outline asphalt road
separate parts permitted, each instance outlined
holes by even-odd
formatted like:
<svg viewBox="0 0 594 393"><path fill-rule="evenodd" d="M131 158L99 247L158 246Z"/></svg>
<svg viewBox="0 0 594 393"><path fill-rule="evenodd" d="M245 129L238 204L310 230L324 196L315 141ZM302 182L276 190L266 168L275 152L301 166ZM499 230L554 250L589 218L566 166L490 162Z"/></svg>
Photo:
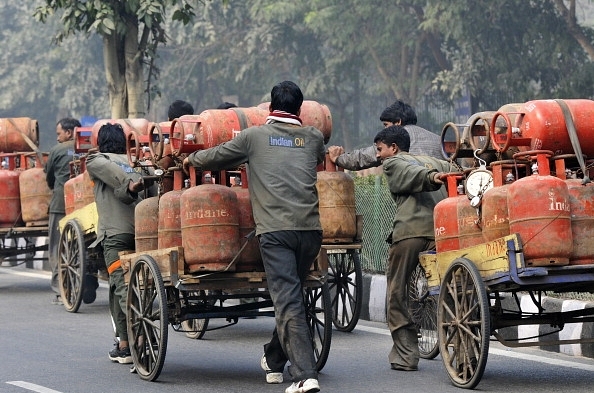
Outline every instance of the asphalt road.
<svg viewBox="0 0 594 393"><path fill-rule="evenodd" d="M51 304L52 293L49 287L49 273L17 267L0 267L0 393L56 393L205 392L212 393L283 392L288 384L267 385L259 365L262 349L273 328L273 318L241 319L237 325L207 332L202 340L192 340L170 328L167 353L163 370L157 381L148 383L129 371L129 366L110 362L106 354L113 347L113 335L107 304L107 289L100 286L96 302L90 305L82 305L78 313L67 313L63 307ZM392 341L384 324L361 321L352 334L334 331L329 359L319 378L322 392L408 392L461 392L451 384L439 356L433 361L421 360L419 372L404 372L391 370L386 359ZM476 390L488 392L591 392L594 378L594 360L531 349L509 349L492 342L485 374ZM221 321L211 321L211 326L221 325Z"/></svg>

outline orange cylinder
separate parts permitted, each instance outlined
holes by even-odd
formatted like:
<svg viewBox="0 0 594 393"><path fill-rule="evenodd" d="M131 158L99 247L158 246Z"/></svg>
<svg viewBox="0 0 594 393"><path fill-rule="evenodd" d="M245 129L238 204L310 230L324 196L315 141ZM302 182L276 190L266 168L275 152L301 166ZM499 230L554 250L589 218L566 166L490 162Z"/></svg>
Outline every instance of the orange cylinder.
<svg viewBox="0 0 594 393"><path fill-rule="evenodd" d="M23 171L19 177L20 201L23 221L28 224L35 225L35 223L42 224L47 224L49 217L48 210L52 195L52 190L49 188L45 179L45 173L42 167L35 167Z"/></svg>
<svg viewBox="0 0 594 393"><path fill-rule="evenodd" d="M474 246L480 244L484 241L482 231L480 224L479 216L476 208L471 206L470 201L466 195L456 198L457 205L456 203L459 241L459 247L464 248Z"/></svg>
<svg viewBox="0 0 594 393"><path fill-rule="evenodd" d="M254 236L249 240L246 239L246 236L256 229L256 225L254 219L249 192L247 188L237 187L230 187L236 193L237 199L237 204L239 215L239 226L240 248L247 240L248 242L243 249L236 264L236 271L242 272L257 271L264 271L264 268L259 247L258 237Z"/></svg>
<svg viewBox="0 0 594 393"><path fill-rule="evenodd" d="M164 193L159 200L158 223L158 248L162 249L171 247L182 246L181 222L180 209L180 203L181 195L186 190L173 190Z"/></svg>
<svg viewBox="0 0 594 393"><path fill-rule="evenodd" d="M65 210L65 214L67 215L75 211L75 196L74 185L76 181L74 177L65 182L64 187Z"/></svg>
<svg viewBox="0 0 594 393"><path fill-rule="evenodd" d="M74 210L76 210L86 206L94 201L94 184L89 175L85 170L74 178L68 181L73 181L71 185L73 189L74 197Z"/></svg>
<svg viewBox="0 0 594 393"><path fill-rule="evenodd" d="M217 271L226 269L229 264L237 254L239 250L239 215L237 205L237 196L229 187L216 184L202 184L188 189L181 195L180 202L182 242L185 260L190 272L203 271ZM229 270L234 270L234 266L230 266Z"/></svg>
<svg viewBox="0 0 594 393"><path fill-rule="evenodd" d="M560 104L555 100L533 100L522 104L516 116L515 121L510 118L504 128L491 126L491 136L493 140L493 146L500 151L505 151L510 146L526 146L531 150L549 150L557 154L575 154L566 125L565 119ZM591 120L594 116L594 101L585 99L562 100L567 106L571 114L583 155L594 156L594 146L591 142L594 138L594 125ZM501 124L496 121L505 116L500 116L503 112L499 110L493 119L493 124Z"/></svg>
<svg viewBox="0 0 594 393"><path fill-rule="evenodd" d="M171 146L174 154L189 153L197 150L210 148L219 145L232 139L234 135L244 129L252 126L261 125L265 123L268 112L256 107L248 108L233 108L222 110L213 109L204 111L198 115L185 115L173 121L170 127L172 135L170 136Z"/></svg>
<svg viewBox="0 0 594 393"><path fill-rule="evenodd" d="M349 175L342 171L321 171L317 173L317 180L316 184L319 200L319 211L324 243L352 243L357 234L355 200L355 192L354 181Z"/></svg>
<svg viewBox="0 0 594 393"><path fill-rule="evenodd" d="M445 183L447 184L448 197L438 203L434 209L434 226L436 249L437 252L442 252L454 250L458 250L460 246L458 227L458 211L457 207L462 199L468 201L467 195L458 195L457 182L463 177L456 174L449 174Z"/></svg>
<svg viewBox="0 0 594 393"><path fill-rule="evenodd" d="M13 154L2 154L0 158L2 162L2 167L0 170L0 227L9 227L18 226L22 223L21 216L19 176L23 172L15 169L15 162L16 156Z"/></svg>
<svg viewBox="0 0 594 393"><path fill-rule="evenodd" d="M138 203L135 208L135 252L141 252L158 249L158 234L159 212L159 197L155 196L143 200Z"/></svg>
<svg viewBox="0 0 594 393"><path fill-rule="evenodd" d="M539 173L517 180L511 184L508 190L508 202L510 233L518 233L523 243L524 258L527 266L567 265L573 248L573 241L571 227L570 204L568 186L563 180L549 175L550 171L546 154L537 154L538 166Z"/></svg>
<svg viewBox="0 0 594 393"><path fill-rule="evenodd" d="M7 152L28 152L34 150L27 141L27 139L35 145L38 145L39 135L39 129L37 121L26 117L20 118L0 118L0 151Z"/></svg>
<svg viewBox="0 0 594 393"><path fill-rule="evenodd" d="M510 234L508 206L507 204L508 196L508 191L509 185L507 184L496 187L494 187L486 191L482 200L482 221L483 225L482 230L484 241L488 242Z"/></svg>
<svg viewBox="0 0 594 393"><path fill-rule="evenodd" d="M571 209L571 230L573 241L573 246L569 265L594 264L594 243L592 240L594 237L594 184L590 183L583 185L581 179L569 179L565 181L568 187L570 207Z"/></svg>

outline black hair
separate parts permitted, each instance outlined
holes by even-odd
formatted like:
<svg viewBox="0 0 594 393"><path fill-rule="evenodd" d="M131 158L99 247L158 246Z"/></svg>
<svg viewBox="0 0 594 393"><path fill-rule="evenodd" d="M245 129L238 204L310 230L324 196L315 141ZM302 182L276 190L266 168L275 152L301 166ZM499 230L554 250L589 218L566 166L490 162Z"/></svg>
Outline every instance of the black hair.
<svg viewBox="0 0 594 393"><path fill-rule="evenodd" d="M219 104L216 109L227 109L236 107L238 106L234 104L229 102L224 102L220 104Z"/></svg>
<svg viewBox="0 0 594 393"><path fill-rule="evenodd" d="M293 81L283 81L274 86L271 91L271 105L270 103L271 110L277 110L287 112L298 116L303 100L303 95L299 87Z"/></svg>
<svg viewBox="0 0 594 393"><path fill-rule="evenodd" d="M402 125L417 124L417 117L416 113L413 108L409 105L400 100L398 100L383 110L380 116L380 121L384 121L393 123L397 123L400 121Z"/></svg>
<svg viewBox="0 0 594 393"><path fill-rule="evenodd" d="M60 125L63 130L73 132L75 127L81 127L81 125L80 121L74 118L62 118L56 123Z"/></svg>
<svg viewBox="0 0 594 393"><path fill-rule="evenodd" d="M122 127L120 124L114 124L108 123L101 126L99 130L97 140L99 151L103 153L112 153L121 154L126 153L126 136Z"/></svg>
<svg viewBox="0 0 594 393"><path fill-rule="evenodd" d="M378 132L374 139L374 143L381 142L389 146L395 143L401 151L408 152L410 148L410 136L407 130L403 126L397 125L394 125L387 127Z"/></svg>
<svg viewBox="0 0 594 393"><path fill-rule="evenodd" d="M176 100L169 106L168 111L168 120L171 121L184 115L194 115L194 109L191 104L185 101L181 100Z"/></svg>

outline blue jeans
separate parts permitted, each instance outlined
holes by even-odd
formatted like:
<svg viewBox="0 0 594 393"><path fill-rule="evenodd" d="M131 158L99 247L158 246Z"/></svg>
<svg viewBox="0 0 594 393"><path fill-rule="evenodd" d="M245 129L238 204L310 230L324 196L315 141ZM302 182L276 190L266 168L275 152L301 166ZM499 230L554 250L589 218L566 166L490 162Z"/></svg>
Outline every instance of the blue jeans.
<svg viewBox="0 0 594 393"><path fill-rule="evenodd" d="M282 372L286 363L290 361L289 372L294 382L310 378L317 378L317 374L311 334L307 325L306 319L302 285L320 249L322 240L322 231L279 231L267 233L260 235L260 249L266 273L269 291L274 307L276 325L271 341L263 347L268 365L273 372Z"/></svg>

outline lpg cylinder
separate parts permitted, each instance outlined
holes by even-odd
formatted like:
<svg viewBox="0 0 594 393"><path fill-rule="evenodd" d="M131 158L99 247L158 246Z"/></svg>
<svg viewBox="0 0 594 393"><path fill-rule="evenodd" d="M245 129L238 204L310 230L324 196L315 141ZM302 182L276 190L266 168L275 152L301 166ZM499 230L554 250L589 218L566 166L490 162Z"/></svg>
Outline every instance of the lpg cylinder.
<svg viewBox="0 0 594 393"><path fill-rule="evenodd" d="M172 190L164 193L159 200L158 225L158 248L162 249L171 247L182 246L181 224L180 207L180 199L184 190L180 189L181 190Z"/></svg>
<svg viewBox="0 0 594 393"><path fill-rule="evenodd" d="M494 187L486 191L483 197L481 207L482 234L485 241L488 242L510 234L509 223L509 215L507 202L509 185L522 173L525 174L526 164L512 160L504 160L500 161L494 161L490 164L493 175L493 183Z"/></svg>
<svg viewBox="0 0 594 393"><path fill-rule="evenodd" d="M317 172L317 180L316 185L319 201L319 211L321 224L323 232L323 243L352 243L357 234L354 179L343 171L337 171L333 167L327 166L329 170Z"/></svg>
<svg viewBox="0 0 594 393"><path fill-rule="evenodd" d="M436 249L437 252L442 252L460 249L460 245L458 227L458 215L457 208L459 201L463 198L468 204L468 199L466 195L459 195L458 190L458 181L462 179L462 174L453 173L448 175L446 181L448 197L437 203L434 209L434 225Z"/></svg>
<svg viewBox="0 0 594 393"><path fill-rule="evenodd" d="M38 144L39 136L39 129L37 121L26 117L20 118L0 118L0 151L7 152L26 152L34 150L30 143L36 146Z"/></svg>
<svg viewBox="0 0 594 393"><path fill-rule="evenodd" d="M35 159L35 167L26 169L20 174L19 179L20 198L22 215L22 219L28 226L43 225L47 225L49 219L48 210L52 195L52 190L49 188L45 179L45 173L43 168L43 164L39 159Z"/></svg>
<svg viewBox="0 0 594 393"><path fill-rule="evenodd" d="M594 264L594 242L591 241L594 235L594 183L588 182L584 184L583 179L575 178L566 178L566 172L565 159L575 159L575 155L561 156L555 156L556 172L558 177L565 180L568 186L570 206L571 210L571 224L573 243L572 253L570 257L569 265Z"/></svg>
<svg viewBox="0 0 594 393"><path fill-rule="evenodd" d="M158 249L158 235L159 213L159 196L144 199L137 204L135 208L135 252L141 252Z"/></svg>
<svg viewBox="0 0 594 393"><path fill-rule="evenodd" d="M93 202L94 202L94 183L91 179L89 174L86 170L74 178L69 180L73 180L72 185L74 193L74 210L80 209Z"/></svg>
<svg viewBox="0 0 594 393"><path fill-rule="evenodd" d="M567 100L535 100L524 103L521 107L515 124L508 124L505 128L506 136L500 135L495 139L495 126L491 129L494 146L498 151L505 151L510 146L526 146L531 150L549 150L559 154L568 154L575 153L570 138L561 104L565 104L570 112L582 153L588 156L594 156L594 144L590 143L594 138L594 127L591 120L594 115L594 101L585 99L571 99ZM494 122L498 119L497 113L493 120Z"/></svg>
<svg viewBox="0 0 594 393"><path fill-rule="evenodd" d="M8 153L0 155L1 166L0 171L0 207L0 227L7 227L18 226L21 222L21 211L20 198L19 177L22 171L16 169L16 161L17 155Z"/></svg>
<svg viewBox="0 0 594 393"><path fill-rule="evenodd" d="M256 226L253 215L249 191L247 187L230 187L236 193L237 199L237 204L239 215L239 225L240 247L247 241L248 242L243 249L236 264L236 271L240 272L259 271L264 271L264 268L260 251L258 239L255 235L249 240L245 237L255 230Z"/></svg>
<svg viewBox="0 0 594 393"><path fill-rule="evenodd" d="M483 238L482 229L480 223L480 216L476 207L471 206L470 201L466 195L462 195L461 197L456 197L456 209L459 240L459 248L464 248L474 246L484 242Z"/></svg>
<svg viewBox="0 0 594 393"><path fill-rule="evenodd" d="M550 175L550 168L548 160L554 153L548 151L528 151L515 154L514 158L527 157L525 156L536 157L538 169L531 175L517 180L508 187L508 202L510 233L518 233L522 241L524 257L527 266L567 265L573 248L573 240L571 230L570 201L567 183L559 178Z"/></svg>
<svg viewBox="0 0 594 393"><path fill-rule="evenodd" d="M184 250L184 257L190 272L203 271L214 271L225 270L239 251L239 215L237 207L237 196L229 187L217 184L203 184L189 188L182 193L180 200L182 243ZM233 264L228 270L234 270Z"/></svg>

